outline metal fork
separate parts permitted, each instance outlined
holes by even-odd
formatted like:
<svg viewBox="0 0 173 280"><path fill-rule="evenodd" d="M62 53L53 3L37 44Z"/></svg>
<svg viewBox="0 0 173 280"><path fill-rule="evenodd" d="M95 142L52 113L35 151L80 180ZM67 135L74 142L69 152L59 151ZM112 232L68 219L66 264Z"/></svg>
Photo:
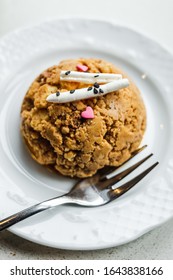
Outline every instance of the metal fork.
<svg viewBox="0 0 173 280"><path fill-rule="evenodd" d="M63 204L75 204L84 206L93 207L104 205L118 198L127 192L152 170L158 163L158 162L155 163L134 178L123 184L120 187L114 188L115 184L121 180L133 171L154 154L150 154L125 170L119 173L108 179L107 176L118 168L112 167L107 167L103 168L97 172L94 176L81 180L75 184L73 188L66 194L61 196L50 199L30 207L17 213L10 216L0 221L0 231L1 231L31 216L38 213L56 206ZM142 146L144 147L138 149L133 153L128 161L143 150L147 146Z"/></svg>

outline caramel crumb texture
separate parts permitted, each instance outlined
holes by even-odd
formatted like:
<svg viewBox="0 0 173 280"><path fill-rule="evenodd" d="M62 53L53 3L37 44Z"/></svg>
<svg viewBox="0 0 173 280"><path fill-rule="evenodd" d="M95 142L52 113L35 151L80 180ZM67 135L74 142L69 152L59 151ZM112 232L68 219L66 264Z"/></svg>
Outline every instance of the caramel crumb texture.
<svg viewBox="0 0 173 280"><path fill-rule="evenodd" d="M107 165L115 166L119 166L129 158L131 154L139 145L142 139L146 125L146 113L144 104L138 89L130 79L130 83L129 87L108 94L104 96L98 96L90 99L61 104L47 102L45 98L52 93L69 91L87 86L81 83L60 81L60 71L63 70L77 71L76 66L80 64L88 67L88 72L95 73L113 73L122 74L125 79L127 75L110 63L100 59L83 59L73 59L61 61L58 65L49 68L41 74L37 78L31 85L24 98L21 110L21 132L32 157L40 164L50 167L64 175L74 177L84 178L96 174L97 170ZM93 109L94 115L94 119L83 119L80 114L85 110L88 105Z"/></svg>

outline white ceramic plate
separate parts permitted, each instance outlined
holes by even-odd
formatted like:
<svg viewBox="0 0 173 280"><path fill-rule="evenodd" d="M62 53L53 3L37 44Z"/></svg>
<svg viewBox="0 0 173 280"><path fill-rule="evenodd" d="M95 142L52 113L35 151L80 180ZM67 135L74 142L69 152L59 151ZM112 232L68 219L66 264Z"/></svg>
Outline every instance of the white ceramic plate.
<svg viewBox="0 0 173 280"><path fill-rule="evenodd" d="M169 219L173 216L173 146L171 146L173 128L173 100L172 95L173 81L172 77L173 69L173 57L159 45L150 39L131 29L111 23L97 20L63 19L44 23L28 29L17 31L4 37L0 42L0 219L38 202L67 192L75 181L67 178L62 179L55 174L51 174L45 168L40 166L33 161L23 145L19 132L20 120L20 107L26 91L35 77L46 68L66 58L89 57L96 57L105 59L117 65L129 74L141 90L147 108L148 122L147 130L143 142L149 145L144 154L151 152L156 156L150 163L155 160L160 161L160 165L141 182L124 196L110 204L99 208L87 208L67 206L60 206L32 217L14 226L9 230L20 236L38 243L58 248L73 249L95 249L106 248L122 244L133 240Z"/></svg>

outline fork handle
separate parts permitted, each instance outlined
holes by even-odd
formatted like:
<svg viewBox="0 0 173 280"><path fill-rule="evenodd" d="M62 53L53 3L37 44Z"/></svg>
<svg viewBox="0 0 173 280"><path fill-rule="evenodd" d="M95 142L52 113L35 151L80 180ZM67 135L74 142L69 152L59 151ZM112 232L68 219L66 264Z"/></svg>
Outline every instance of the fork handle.
<svg viewBox="0 0 173 280"><path fill-rule="evenodd" d="M53 207L63 204L69 203L68 197L66 197L65 195L52 199L48 200L38 204L34 205L8 217L0 221L0 231L2 231L19 222L25 219L38 213ZM56 203L53 203L54 202Z"/></svg>

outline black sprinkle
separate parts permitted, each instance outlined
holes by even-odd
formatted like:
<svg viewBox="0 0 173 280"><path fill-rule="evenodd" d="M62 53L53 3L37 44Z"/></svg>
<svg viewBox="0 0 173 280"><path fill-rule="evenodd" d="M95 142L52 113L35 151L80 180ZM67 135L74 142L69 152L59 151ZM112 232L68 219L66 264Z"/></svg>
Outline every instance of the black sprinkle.
<svg viewBox="0 0 173 280"><path fill-rule="evenodd" d="M70 90L70 94L73 94L75 91L76 90Z"/></svg>
<svg viewBox="0 0 173 280"><path fill-rule="evenodd" d="M60 94L59 90L57 93L56 91L56 96L59 96Z"/></svg>
<svg viewBox="0 0 173 280"><path fill-rule="evenodd" d="M99 77L99 75L95 75L94 78Z"/></svg>
<svg viewBox="0 0 173 280"><path fill-rule="evenodd" d="M100 93L104 93L104 92L100 87L99 92Z"/></svg>
<svg viewBox="0 0 173 280"><path fill-rule="evenodd" d="M98 91L95 87L94 89L94 94L97 94L98 92Z"/></svg>
<svg viewBox="0 0 173 280"><path fill-rule="evenodd" d="M99 88L99 84L96 82L95 84L94 82L94 87L97 88Z"/></svg>
<svg viewBox="0 0 173 280"><path fill-rule="evenodd" d="M88 91L92 90L92 87L90 87L86 90Z"/></svg>
<svg viewBox="0 0 173 280"><path fill-rule="evenodd" d="M65 71L65 75L69 75L71 71L67 71L66 73Z"/></svg>

